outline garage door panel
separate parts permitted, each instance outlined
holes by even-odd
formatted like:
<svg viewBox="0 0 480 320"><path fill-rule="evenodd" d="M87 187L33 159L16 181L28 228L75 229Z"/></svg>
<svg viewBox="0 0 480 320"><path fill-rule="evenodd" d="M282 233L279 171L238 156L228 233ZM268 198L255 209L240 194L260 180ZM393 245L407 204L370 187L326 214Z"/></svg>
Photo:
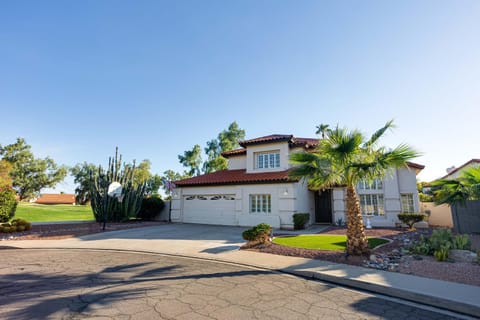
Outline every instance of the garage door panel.
<svg viewBox="0 0 480 320"><path fill-rule="evenodd" d="M192 195L184 198L183 218L183 222L192 223L207 224L230 225L236 225L235 212L235 203L233 195L211 195L207 196L201 195Z"/></svg>

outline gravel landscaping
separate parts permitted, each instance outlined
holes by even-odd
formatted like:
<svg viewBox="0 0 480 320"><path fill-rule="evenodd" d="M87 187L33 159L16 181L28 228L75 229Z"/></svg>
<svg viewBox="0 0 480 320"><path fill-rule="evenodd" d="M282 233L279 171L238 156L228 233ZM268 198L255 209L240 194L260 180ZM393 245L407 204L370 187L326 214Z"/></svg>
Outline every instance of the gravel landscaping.
<svg viewBox="0 0 480 320"><path fill-rule="evenodd" d="M432 233L432 229L419 229L415 231L410 231L405 229L389 228L374 229L366 230L367 236L389 239L391 242L382 246L375 248L369 256L346 256L344 252L325 251L287 247L272 243L260 247L247 249L267 253L316 259L367 267L437 279L472 285L480 286L480 265L476 263L452 262L437 262L433 257L427 256L410 255L403 249L414 241L419 240L421 235L428 236ZM331 227L320 234L345 234L346 230L342 228ZM480 234L471 236L473 250L480 250Z"/></svg>

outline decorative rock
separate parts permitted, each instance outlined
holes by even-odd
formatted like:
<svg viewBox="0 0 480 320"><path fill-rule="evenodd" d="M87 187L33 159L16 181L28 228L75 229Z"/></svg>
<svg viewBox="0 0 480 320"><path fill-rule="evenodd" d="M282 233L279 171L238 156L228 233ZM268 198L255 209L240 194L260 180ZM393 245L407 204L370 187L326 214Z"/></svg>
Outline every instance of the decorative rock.
<svg viewBox="0 0 480 320"><path fill-rule="evenodd" d="M412 226L415 228L418 229L425 229L429 228L429 225L427 221L421 221L416 223Z"/></svg>
<svg viewBox="0 0 480 320"><path fill-rule="evenodd" d="M449 258L454 260L456 262L467 262L471 263L476 262L478 258L476 253L472 252L468 250L449 250Z"/></svg>
<svg viewBox="0 0 480 320"><path fill-rule="evenodd" d="M377 260L377 259L376 255L372 254L370 256L370 261L372 262L376 262Z"/></svg>

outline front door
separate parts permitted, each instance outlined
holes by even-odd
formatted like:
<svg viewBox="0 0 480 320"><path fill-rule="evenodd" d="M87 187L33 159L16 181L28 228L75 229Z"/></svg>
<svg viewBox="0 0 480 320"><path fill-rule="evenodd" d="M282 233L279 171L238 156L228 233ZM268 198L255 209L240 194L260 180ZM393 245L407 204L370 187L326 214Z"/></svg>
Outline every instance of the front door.
<svg viewBox="0 0 480 320"><path fill-rule="evenodd" d="M332 189L326 189L326 190L315 192L315 223L332 223Z"/></svg>

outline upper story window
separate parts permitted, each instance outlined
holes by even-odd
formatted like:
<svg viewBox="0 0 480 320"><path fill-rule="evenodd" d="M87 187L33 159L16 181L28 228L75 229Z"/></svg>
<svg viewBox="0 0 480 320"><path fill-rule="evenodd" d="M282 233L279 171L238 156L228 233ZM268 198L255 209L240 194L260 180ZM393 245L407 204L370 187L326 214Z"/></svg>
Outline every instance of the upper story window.
<svg viewBox="0 0 480 320"><path fill-rule="evenodd" d="M383 183L381 179L374 179L374 180L370 182L368 181L360 181L357 186L358 190L382 190L383 188Z"/></svg>
<svg viewBox="0 0 480 320"><path fill-rule="evenodd" d="M280 166L280 152L276 151L277 152L260 153L256 154L256 168L258 169L271 168L279 168Z"/></svg>

